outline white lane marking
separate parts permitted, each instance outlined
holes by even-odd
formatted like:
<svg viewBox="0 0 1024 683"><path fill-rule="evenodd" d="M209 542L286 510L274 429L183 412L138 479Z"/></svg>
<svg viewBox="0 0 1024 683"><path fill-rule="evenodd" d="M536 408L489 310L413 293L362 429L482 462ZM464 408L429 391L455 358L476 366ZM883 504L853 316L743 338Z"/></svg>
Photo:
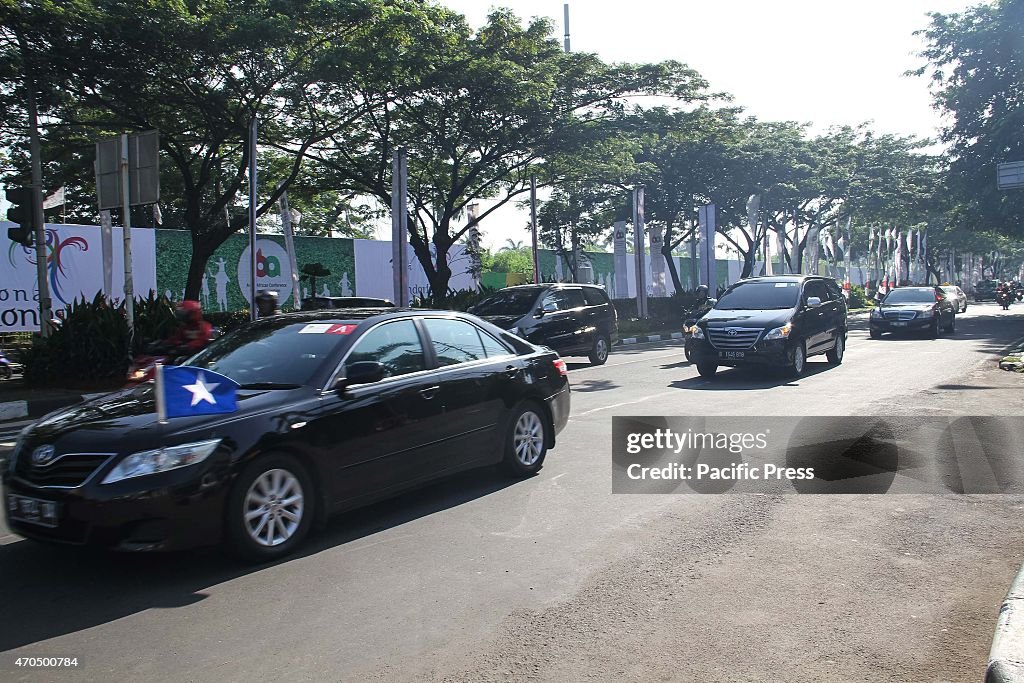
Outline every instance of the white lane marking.
<svg viewBox="0 0 1024 683"><path fill-rule="evenodd" d="M568 472L564 472L560 474L553 477L552 477L551 481L555 481L560 478L566 475L567 473Z"/></svg>
<svg viewBox="0 0 1024 683"><path fill-rule="evenodd" d="M614 404L612 404L574 414L573 417L578 418L601 411L607 410L640 403L653 399L672 395L679 396L679 389L650 395L637 400L630 401Z"/></svg>

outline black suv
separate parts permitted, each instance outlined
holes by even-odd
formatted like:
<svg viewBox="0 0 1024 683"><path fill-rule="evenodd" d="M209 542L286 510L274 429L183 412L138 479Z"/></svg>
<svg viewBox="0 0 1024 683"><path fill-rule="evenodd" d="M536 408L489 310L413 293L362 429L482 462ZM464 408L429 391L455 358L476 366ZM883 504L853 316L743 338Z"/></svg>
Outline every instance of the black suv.
<svg viewBox="0 0 1024 683"><path fill-rule="evenodd" d="M790 275L752 278L735 283L725 291L712 309L699 320L693 333L695 359L700 376L713 377L719 365L733 366L755 364L783 367L795 378L805 372L807 357L824 353L832 364L842 363L847 334L847 305L841 289L833 279L815 276Z"/></svg>
<svg viewBox="0 0 1024 683"><path fill-rule="evenodd" d="M501 289L472 307L470 312L535 344L547 346L562 355L587 355L593 364L600 365L606 362L611 347L618 339L616 312L604 289L598 286L565 283L514 286Z"/></svg>

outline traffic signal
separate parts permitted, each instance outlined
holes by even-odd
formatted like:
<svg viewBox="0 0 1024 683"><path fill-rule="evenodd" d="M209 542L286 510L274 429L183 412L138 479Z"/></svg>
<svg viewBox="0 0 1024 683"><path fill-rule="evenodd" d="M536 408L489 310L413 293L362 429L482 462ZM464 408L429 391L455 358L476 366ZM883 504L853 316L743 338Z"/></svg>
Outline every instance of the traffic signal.
<svg viewBox="0 0 1024 683"><path fill-rule="evenodd" d="M31 188L25 187L7 189L5 195L7 200L11 205L7 210L7 221L18 223L17 227L8 228L8 238L27 247L31 247L33 243L34 223L33 192Z"/></svg>

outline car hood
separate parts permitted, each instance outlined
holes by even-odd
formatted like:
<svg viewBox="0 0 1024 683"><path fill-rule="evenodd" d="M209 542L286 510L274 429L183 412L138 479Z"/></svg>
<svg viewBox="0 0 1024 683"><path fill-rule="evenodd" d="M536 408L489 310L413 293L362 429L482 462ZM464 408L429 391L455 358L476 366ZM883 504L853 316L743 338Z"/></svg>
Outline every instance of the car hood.
<svg viewBox="0 0 1024 683"><path fill-rule="evenodd" d="M233 423L263 413L286 413L289 407L305 399L314 397L316 392L309 387L287 390L238 390L237 395L238 410L231 413L171 418L161 425L157 419L153 384L144 384L133 388L117 391L49 414L31 425L25 433L28 443L52 443L65 453L70 449L93 452L116 452L139 448L150 448L176 441L187 435L201 439L223 436Z"/></svg>
<svg viewBox="0 0 1024 683"><path fill-rule="evenodd" d="M521 315L494 315L490 316L478 316L502 329L508 330L524 317Z"/></svg>
<svg viewBox="0 0 1024 683"><path fill-rule="evenodd" d="M936 302L906 302L908 303L884 304L880 305L879 308L884 311L887 310L912 310L917 311L928 310L934 307Z"/></svg>
<svg viewBox="0 0 1024 683"><path fill-rule="evenodd" d="M794 309L746 310L727 310L713 309L700 319L700 323L705 323L707 327L717 328L730 326L771 328L784 325L793 318Z"/></svg>

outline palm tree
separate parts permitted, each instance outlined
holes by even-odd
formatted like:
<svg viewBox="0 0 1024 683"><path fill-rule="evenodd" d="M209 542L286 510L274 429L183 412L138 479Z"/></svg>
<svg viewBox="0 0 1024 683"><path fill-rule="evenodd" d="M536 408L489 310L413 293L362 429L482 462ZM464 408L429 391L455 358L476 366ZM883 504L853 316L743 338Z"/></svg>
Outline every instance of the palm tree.
<svg viewBox="0 0 1024 683"><path fill-rule="evenodd" d="M499 249L499 251L517 251L523 249L525 245L523 241L516 241L510 238L506 239L507 245Z"/></svg>

